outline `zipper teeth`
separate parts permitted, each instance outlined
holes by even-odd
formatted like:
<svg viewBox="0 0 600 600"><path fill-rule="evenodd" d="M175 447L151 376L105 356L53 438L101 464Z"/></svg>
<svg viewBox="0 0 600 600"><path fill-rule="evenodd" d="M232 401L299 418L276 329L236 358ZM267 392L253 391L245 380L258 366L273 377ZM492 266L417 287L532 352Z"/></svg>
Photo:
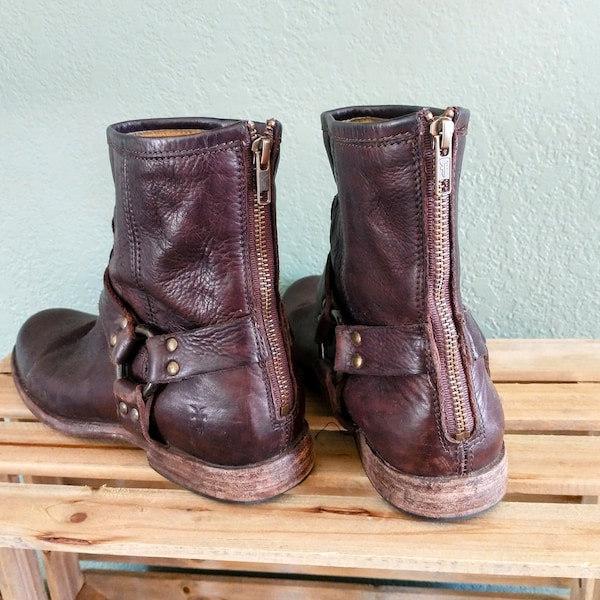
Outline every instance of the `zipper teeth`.
<svg viewBox="0 0 600 600"><path fill-rule="evenodd" d="M455 326L449 292L451 266L450 261L450 234L448 225L450 208L449 195L441 198L436 198L434 214L434 232L435 260L434 283L434 301L440 321L444 352L444 359L448 376L449 390L452 401L454 422L455 438L459 439L468 434L469 425L465 412L465 398L466 380L464 376L464 369L458 341L458 334Z"/></svg>
<svg viewBox="0 0 600 600"><path fill-rule="evenodd" d="M282 350L283 342L281 334L277 308L274 301L274 285L269 257L267 222L267 213L270 209L269 203L260 202L259 190L255 190L256 196L253 205L253 220L254 226L259 292L263 323L272 361L272 373L267 360L267 370L270 376L271 384L280 399L281 405L280 411L282 416L288 415L291 405L291 383L289 379L286 353ZM273 136L274 122L268 121L263 135L267 137ZM253 141L260 137L254 124L249 122L249 131Z"/></svg>
<svg viewBox="0 0 600 600"><path fill-rule="evenodd" d="M433 321L434 335L442 352L440 358L447 376L447 384L442 387L443 398L450 397L450 402L444 402L451 410L446 411L450 433L457 440L462 440L469 436L473 426L473 419L468 402L468 388L459 343L459 338L455 323L450 293L451 265L450 215L451 201L451 181L449 180L446 188L439 180L439 166L436 161L440 159L436 154L433 158L434 179L433 208L430 214L431 224L433 232L434 258L432 303L434 308L432 315ZM452 109L447 109L442 117L453 117ZM432 113L426 113L427 120L431 123L434 119ZM451 177L452 165L450 165L449 177Z"/></svg>
<svg viewBox="0 0 600 600"><path fill-rule="evenodd" d="M269 266L266 244L266 212L268 205L254 202L254 214L257 248L257 261L260 289L261 305L266 335L272 358L275 375L275 379L281 400L281 411L282 415L288 414L290 403L289 398L290 394L288 378L282 355L279 325L272 316L275 311L273 299L273 283Z"/></svg>

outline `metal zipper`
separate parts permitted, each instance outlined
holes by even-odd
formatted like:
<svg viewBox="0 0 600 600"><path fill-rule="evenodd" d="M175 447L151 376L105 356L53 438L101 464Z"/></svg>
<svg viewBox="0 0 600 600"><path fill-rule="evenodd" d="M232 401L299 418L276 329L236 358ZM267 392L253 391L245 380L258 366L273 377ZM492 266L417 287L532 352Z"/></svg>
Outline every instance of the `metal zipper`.
<svg viewBox="0 0 600 600"><path fill-rule="evenodd" d="M288 415L292 406L292 384L289 372L288 359L281 330L281 323L275 293L275 284L274 277L275 269L271 214L271 207L273 184L272 155L276 122L269 119L262 134L259 134L254 123L248 120L248 127L251 139L252 164L254 173L251 178L254 182L253 191L254 198L252 215L255 249L254 259L251 263L254 283L259 294L263 326L271 359L266 361L266 367L274 399L279 398L281 416Z"/></svg>
<svg viewBox="0 0 600 600"><path fill-rule="evenodd" d="M427 212L428 227L433 248L430 270L432 284L428 292L428 303L434 335L440 358L442 387L440 394L444 405L448 432L455 440L460 441L469 437L474 427L474 420L469 400L469 393L454 315L451 287L452 270L451 247L451 203L453 187L453 164L454 112L453 108L448 108L441 116L435 117L429 110L425 114L425 118L429 124L429 132L432 138L431 146L433 178L433 194ZM426 151L426 158L431 154Z"/></svg>

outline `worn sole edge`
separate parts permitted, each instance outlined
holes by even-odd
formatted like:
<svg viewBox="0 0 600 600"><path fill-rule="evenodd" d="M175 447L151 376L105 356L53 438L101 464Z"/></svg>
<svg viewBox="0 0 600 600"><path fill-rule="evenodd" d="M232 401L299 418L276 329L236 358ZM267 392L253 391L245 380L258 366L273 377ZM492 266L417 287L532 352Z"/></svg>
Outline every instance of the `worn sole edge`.
<svg viewBox="0 0 600 600"><path fill-rule="evenodd" d="M231 467L215 465L170 451L159 446L152 446L147 449L148 461L151 467L166 478L195 492L213 498L230 502L245 503L261 502L280 495L297 485L307 477L314 466L315 454L310 432L306 428L296 441L283 453L270 460L249 466Z"/></svg>
<svg viewBox="0 0 600 600"><path fill-rule="evenodd" d="M238 503L261 502L280 495L297 485L306 478L314 466L315 456L311 435L306 424L302 433L282 454L260 463L235 467L212 464L192 456L174 452L161 445L140 444L140 440L119 425L94 421L69 420L45 412L28 394L22 382L13 352L11 359L13 379L17 390L25 405L41 422L66 435L91 439L109 439L115 441L122 441L142 449L146 452L149 466L161 475L190 491L215 499Z"/></svg>
<svg viewBox="0 0 600 600"><path fill-rule="evenodd" d="M508 477L507 458L504 446L498 458L487 467L464 476L427 477L408 474L397 470L374 452L363 433L359 430L354 434L364 470L372 484L381 496L397 508L412 515L433 519L449 520L465 518L476 515L492 507L500 501L506 493Z"/></svg>

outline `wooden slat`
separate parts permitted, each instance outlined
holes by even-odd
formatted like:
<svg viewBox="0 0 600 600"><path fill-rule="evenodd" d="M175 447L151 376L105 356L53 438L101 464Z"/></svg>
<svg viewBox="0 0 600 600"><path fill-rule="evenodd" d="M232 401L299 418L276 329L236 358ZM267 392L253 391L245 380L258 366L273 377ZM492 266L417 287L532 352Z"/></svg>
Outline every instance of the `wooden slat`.
<svg viewBox="0 0 600 600"><path fill-rule="evenodd" d="M10 355L8 355L1 359L0 360L0 374L6 373L10 373L11 371L11 359Z"/></svg>
<svg viewBox="0 0 600 600"><path fill-rule="evenodd" d="M380 569L393 571L414 570L456 573L574 577L592 579L600 577L600 505L569 505L504 503L473 520L447 523L424 522L401 514L379 498L365 499L357 506L351 497L286 495L267 504L246 506L217 503L181 490L137 490L102 488L97 491L81 487L0 484L0 545L120 555L155 556Z"/></svg>
<svg viewBox="0 0 600 600"><path fill-rule="evenodd" d="M48 600L36 552L32 550L16 548L0 548L0 580L1 586L0 590L2 600Z"/></svg>
<svg viewBox="0 0 600 600"><path fill-rule="evenodd" d="M80 439L63 436L38 423L0 423L0 472L37 476L57 475L70 478L115 479L150 482L162 481L162 477L148 466L143 450L122 447L108 443L94 442L87 445ZM600 495L600 436L567 436L506 434L505 438L509 459L509 492L517 494L592 496ZM354 494L361 493L371 496L374 492L360 465L352 436L335 431L323 431L316 437L317 463L311 476L292 493L302 494L341 494L347 491ZM50 453L43 446L52 446Z"/></svg>
<svg viewBox="0 0 600 600"><path fill-rule="evenodd" d="M0 472L36 476L58 476L71 478L112 479L151 482L158 482L164 479L148 466L144 451L134 448L125 448L97 442L98 446L83 446L81 440L60 435L40 423L0 423ZM505 438L509 459L509 492L517 494L592 496L600 495L600 436L556 436L546 435L530 436L507 434ZM317 463L311 476L292 493L301 494L348 494L371 496L375 494L360 465L352 437L345 433L324 431L316 437ZM51 452L44 450L45 445L53 447Z"/></svg>
<svg viewBox="0 0 600 600"><path fill-rule="evenodd" d="M0 444L6 444L38 446L76 447L116 449L130 449L134 447L123 442L116 442L111 440L91 439L65 435L40 422L31 422L11 421L9 422L0 422Z"/></svg>
<svg viewBox="0 0 600 600"><path fill-rule="evenodd" d="M503 402L506 421L506 431L522 431L549 432L555 431L584 432L600 432L600 383L500 383L496 385Z"/></svg>
<svg viewBox="0 0 600 600"><path fill-rule="evenodd" d="M77 600L79 594L84 584L84 579L79 566L78 555L73 553L55 552L43 552L42 554L49 591L52 599L69 600Z"/></svg>
<svg viewBox="0 0 600 600"><path fill-rule="evenodd" d="M494 339L488 341L491 371L494 381L517 381L539 382L543 381L560 382L600 382L600 340L554 339Z"/></svg>
<svg viewBox="0 0 600 600"><path fill-rule="evenodd" d="M143 598L147 600L182 600L193 598L228 600L263 600L267 599L288 600L382 600L409 600L413 599L426 600L439 598L445 600L474 600L483 598L513 600L531 599L531 595L515 592L461 591L439 588L420 588L397 585L369 583L352 583L336 581L318 581L280 580L248 577L193 575L176 575L145 573L128 573L108 574L97 570L86 574L88 586L107 600L121 600L125 598ZM539 594L534 597L543 600L564 600L564 596Z"/></svg>
<svg viewBox="0 0 600 600"><path fill-rule="evenodd" d="M374 581L466 584L481 586L503 586L569 589L573 581L568 578L553 577L480 575L474 576L467 573L445 573L414 571L391 572L371 568L367 569L338 567L324 567L305 565L235 562L155 557L113 556L102 554L95 554L92 560L111 564L112 562L159 567L165 572L169 569L183 569L189 571L212 573L219 572L242 576L268 576L272 578L285 578L297 576L309 576L313 578L336 578L340 580L351 580L362 579ZM82 559L86 559L85 554Z"/></svg>
<svg viewBox="0 0 600 600"><path fill-rule="evenodd" d="M30 411L25 407L16 390L11 375L4 373L0 373L0 419L4 418L21 419L30 419L34 418Z"/></svg>
<svg viewBox="0 0 600 600"><path fill-rule="evenodd" d="M550 495L595 496L600 495L600 437L578 436L552 436L546 435L532 436L516 435L505 435L505 439L509 463L509 493Z"/></svg>
<svg viewBox="0 0 600 600"><path fill-rule="evenodd" d="M85 583L76 600L107 600L107 597L99 592L99 591L92 586Z"/></svg>
<svg viewBox="0 0 600 600"><path fill-rule="evenodd" d="M540 382L544 381L561 382L600 382L600 340L556 339L490 339L488 343L492 376L496 382L514 381ZM10 373L10 356L0 359L0 374ZM3 396L0 391L0 403Z"/></svg>
<svg viewBox="0 0 600 600"><path fill-rule="evenodd" d="M580 432L600 431L600 383L498 383L497 387L502 399L505 411L507 431L536 431L541 432L564 431ZM0 419L5 418L17 420L33 420L33 416L20 399L9 376L0 375ZM312 430L315 434L323 429L332 430L341 430L323 400L310 393L307 396L307 417Z"/></svg>
<svg viewBox="0 0 600 600"><path fill-rule="evenodd" d="M111 448L66 446L52 448L51 453L42 446L6 445L1 446L0 471L5 473L40 476L52 476L99 479L127 479L135 481L160 481L164 479L149 467L144 452L136 448Z"/></svg>
<svg viewBox="0 0 600 600"><path fill-rule="evenodd" d="M570 600L600 600L600 580L579 579L581 580L574 581L571 590Z"/></svg>
<svg viewBox="0 0 600 600"><path fill-rule="evenodd" d="M574 440L576 448L565 451L562 444L564 438L548 439L516 438L507 436L510 461L510 492L525 494L596 495L600 493L597 460L588 460L588 456L599 456L588 453L597 449L598 438L582 438ZM0 470L13 473L22 473L32 476L49 476L58 475L69 478L108 480L120 479L154 484L162 481L162 477L148 467L144 453L138 450L103 451L99 449L82 449L75 447L55 448L50 455L38 447L4 445L0 457ZM299 494L349 494L374 497L375 493L360 467L352 441L341 437L327 439L321 437L317 444L318 458L314 471L306 481L292 492Z"/></svg>
<svg viewBox="0 0 600 600"><path fill-rule="evenodd" d="M490 366L495 381L600 381L600 340L580 339L489 339L487 342L490 355ZM10 373L10 355L0 359L0 373Z"/></svg>

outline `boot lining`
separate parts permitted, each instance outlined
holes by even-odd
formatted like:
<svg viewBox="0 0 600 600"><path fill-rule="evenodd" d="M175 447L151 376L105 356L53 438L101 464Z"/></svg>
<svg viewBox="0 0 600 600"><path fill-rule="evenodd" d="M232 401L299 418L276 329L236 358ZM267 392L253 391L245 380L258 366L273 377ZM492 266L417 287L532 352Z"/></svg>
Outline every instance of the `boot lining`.
<svg viewBox="0 0 600 600"><path fill-rule="evenodd" d="M390 120L388 119L381 118L375 117L365 116L363 117L357 117L344 120L344 122L367 123L373 123L385 121Z"/></svg>
<svg viewBox="0 0 600 600"><path fill-rule="evenodd" d="M192 135L202 133L207 130L201 129L160 129L156 130L149 130L143 131L133 132L130 134L140 137L168 137L181 136Z"/></svg>

